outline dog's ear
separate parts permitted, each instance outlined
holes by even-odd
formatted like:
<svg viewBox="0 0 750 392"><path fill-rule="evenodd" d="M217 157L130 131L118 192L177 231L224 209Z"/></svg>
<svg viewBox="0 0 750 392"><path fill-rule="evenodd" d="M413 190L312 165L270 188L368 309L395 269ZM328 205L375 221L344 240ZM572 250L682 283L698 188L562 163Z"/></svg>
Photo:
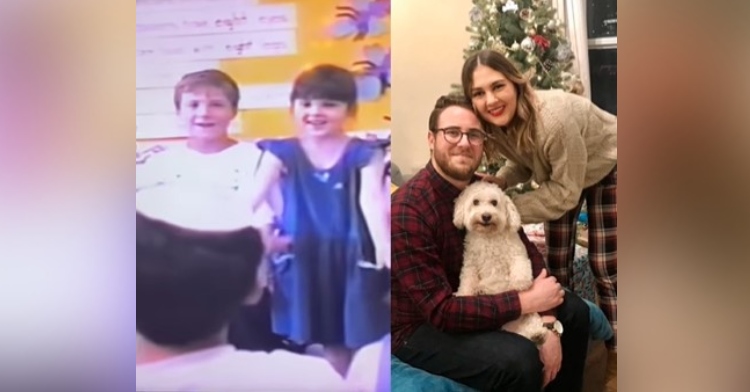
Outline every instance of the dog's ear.
<svg viewBox="0 0 750 392"><path fill-rule="evenodd" d="M462 230L466 227L464 223L466 215L466 209L465 205L468 197L468 192L464 192L454 201L454 212L453 223L457 228Z"/></svg>
<svg viewBox="0 0 750 392"><path fill-rule="evenodd" d="M515 232L520 230L522 226L521 218L517 208L511 198L507 197L505 200L505 207L507 217L507 221L509 229Z"/></svg>

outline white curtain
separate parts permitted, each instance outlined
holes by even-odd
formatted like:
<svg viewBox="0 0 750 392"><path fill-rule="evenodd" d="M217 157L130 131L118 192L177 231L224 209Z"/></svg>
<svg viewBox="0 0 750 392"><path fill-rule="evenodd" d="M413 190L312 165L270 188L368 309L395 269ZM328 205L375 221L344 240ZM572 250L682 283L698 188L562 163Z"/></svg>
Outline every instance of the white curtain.
<svg viewBox="0 0 750 392"><path fill-rule="evenodd" d="M566 26L566 34L576 58L574 65L574 71L580 76L585 92L585 96L591 99L591 89L589 63L586 4L586 0L551 0L551 5L558 10L558 16Z"/></svg>

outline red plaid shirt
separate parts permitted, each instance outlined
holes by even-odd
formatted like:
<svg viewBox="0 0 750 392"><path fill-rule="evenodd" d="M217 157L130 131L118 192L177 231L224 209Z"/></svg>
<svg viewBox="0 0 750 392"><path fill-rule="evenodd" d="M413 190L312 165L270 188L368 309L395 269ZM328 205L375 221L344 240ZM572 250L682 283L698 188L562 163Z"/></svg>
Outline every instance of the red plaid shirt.
<svg viewBox="0 0 750 392"><path fill-rule="evenodd" d="M513 291L493 296L459 297L452 296L458 287L463 258L465 232L456 228L452 222L454 203L461 191L440 176L431 163L393 194L392 201L392 312L393 351L398 350L419 326L429 323L443 331L454 333L498 330L507 322L514 320L522 314L518 292ZM538 275L545 266L544 258L521 229L520 235L527 248L533 267L534 276Z"/></svg>

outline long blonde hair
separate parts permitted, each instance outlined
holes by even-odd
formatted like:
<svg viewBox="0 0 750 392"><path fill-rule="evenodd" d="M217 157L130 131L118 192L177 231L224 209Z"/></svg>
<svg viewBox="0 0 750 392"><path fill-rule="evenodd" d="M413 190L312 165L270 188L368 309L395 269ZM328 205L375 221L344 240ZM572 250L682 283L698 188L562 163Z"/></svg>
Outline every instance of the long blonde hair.
<svg viewBox="0 0 750 392"><path fill-rule="evenodd" d="M462 72L462 86L467 100L472 101L473 75L478 66L483 65L503 74L507 79L515 85L517 93L517 105L516 112L511 121L504 129L515 142L517 148L522 152L531 152L536 146L536 138L539 119L536 96L527 78L502 54L493 50L481 50L469 56L465 61ZM496 143L490 138L485 144L485 154L489 157L498 155ZM488 133L493 134L497 127L489 123L480 117L481 121Z"/></svg>

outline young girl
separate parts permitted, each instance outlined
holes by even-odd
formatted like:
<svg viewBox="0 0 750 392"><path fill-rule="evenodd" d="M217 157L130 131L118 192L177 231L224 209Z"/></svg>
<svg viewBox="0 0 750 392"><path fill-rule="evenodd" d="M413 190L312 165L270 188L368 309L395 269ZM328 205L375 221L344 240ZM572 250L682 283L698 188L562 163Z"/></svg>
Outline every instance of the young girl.
<svg viewBox="0 0 750 392"><path fill-rule="evenodd" d="M383 184L385 166L383 149L371 142L346 135L347 122L356 114L357 92L355 80L350 71L331 65L320 65L303 73L295 80L291 100L291 110L298 137L271 141L259 144L267 152L260 167L258 187L252 206L258 206L275 183L281 185L284 206L281 220L285 234L293 238L293 252L275 265L277 285L274 294L274 330L299 343L318 343L324 346L326 358L340 374L345 375L355 350L383 337L390 330L390 309L382 300L390 289L390 276L386 267L390 262L390 223L386 213L389 203Z"/></svg>

